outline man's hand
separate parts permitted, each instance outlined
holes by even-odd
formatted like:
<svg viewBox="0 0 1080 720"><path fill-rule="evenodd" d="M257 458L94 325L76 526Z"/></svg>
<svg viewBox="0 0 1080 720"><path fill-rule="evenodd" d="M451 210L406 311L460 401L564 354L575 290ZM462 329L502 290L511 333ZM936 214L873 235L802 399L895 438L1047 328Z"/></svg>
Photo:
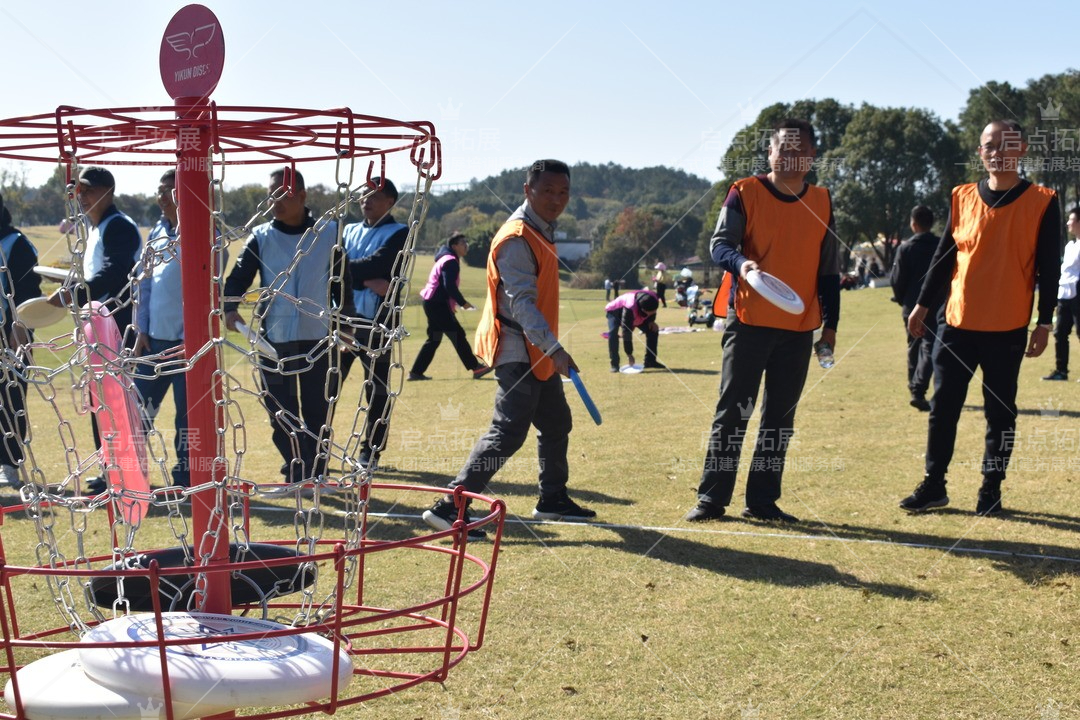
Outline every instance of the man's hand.
<svg viewBox="0 0 1080 720"><path fill-rule="evenodd" d="M551 358L554 363L557 374L569 377L569 369L580 370L572 358L563 348L560 348L551 355Z"/></svg>
<svg viewBox="0 0 1080 720"><path fill-rule="evenodd" d="M364 287L371 289L380 297L385 297L389 290L390 286L390 282L384 279L377 278L375 279L365 280L363 283Z"/></svg>
<svg viewBox="0 0 1080 720"><path fill-rule="evenodd" d="M1047 326L1039 325L1032 331L1026 353L1026 357L1039 357L1047 347L1050 331Z"/></svg>
<svg viewBox="0 0 1080 720"><path fill-rule="evenodd" d="M139 332L133 347L133 353L135 357L141 356L150 349L150 339L148 334L143 332Z"/></svg>
<svg viewBox="0 0 1080 720"><path fill-rule="evenodd" d="M58 289L48 296L47 301L50 305L57 307L71 307L73 303L70 288L63 286Z"/></svg>
<svg viewBox="0 0 1080 720"><path fill-rule="evenodd" d="M627 360L629 365L633 365L635 364L635 360L633 356L629 354Z"/></svg>
<svg viewBox="0 0 1080 720"><path fill-rule="evenodd" d="M924 322L928 312L928 308L917 304L910 314L907 323L908 331L914 338L921 338L925 335L926 329Z"/></svg>
<svg viewBox="0 0 1080 720"><path fill-rule="evenodd" d="M739 274L741 278L745 279L748 273L752 270L759 270L759 267L757 263L751 260L748 260L741 265Z"/></svg>
<svg viewBox="0 0 1080 720"><path fill-rule="evenodd" d="M226 328L231 331L236 331L236 326L237 322L244 322L239 312L234 310L225 313L224 318Z"/></svg>
<svg viewBox="0 0 1080 720"><path fill-rule="evenodd" d="M470 303L466 302L465 304L461 306L464 311L473 310L476 308Z"/></svg>
<svg viewBox="0 0 1080 720"><path fill-rule="evenodd" d="M823 328L821 334L821 341L826 342L835 354L836 348L836 329Z"/></svg>
<svg viewBox="0 0 1080 720"><path fill-rule="evenodd" d="M646 326L646 330L651 333L657 333L659 329L657 324L654 320Z"/></svg>

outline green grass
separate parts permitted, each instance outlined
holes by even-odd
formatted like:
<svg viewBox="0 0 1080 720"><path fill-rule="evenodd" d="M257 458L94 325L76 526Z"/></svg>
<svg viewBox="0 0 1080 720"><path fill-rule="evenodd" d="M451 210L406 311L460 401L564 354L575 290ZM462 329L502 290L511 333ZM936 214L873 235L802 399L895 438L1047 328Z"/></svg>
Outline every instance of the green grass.
<svg viewBox="0 0 1080 720"><path fill-rule="evenodd" d="M719 380L720 334L708 331L660 337L660 356L673 370L630 376L608 374L602 291L563 290L561 332L605 418L602 427L593 425L572 390L571 493L600 513L594 525L537 524L527 520L535 500L535 449L530 441L491 487L510 508L485 646L452 671L445 685L427 685L341 712L343 717L458 718L1074 718L1080 710L1077 676L1080 489L1079 385L1039 381L1053 366L1050 354L1023 365L1019 397L1021 437L1004 495L1008 516L980 519L973 516L983 427L979 387L973 384L961 422L947 511L908 517L895 506L921 476L927 416L907 406L903 329L888 290L845 292L836 366L830 373L811 367L780 505L806 521L795 527L772 527L735 520L690 527L680 519L692 504ZM394 414L381 480L442 486L449 481L490 419L495 382L471 380L446 344L430 369L431 382L405 384ZM417 517L428 497L385 492L373 499L372 538L393 539L426 532ZM262 409L241 397L246 423L245 475L272 477L279 466ZM426 564L404 557L398 565L379 564L369 579L382 597L406 598L431 585ZM23 517L9 517L2 528L9 562L32 562L33 528ZM62 472L64 460L39 405L33 406L38 458L49 473ZM254 511L253 537L292 538L291 513ZM406 312L405 370L425 334L421 310L414 305ZM466 269L461 290L475 303L482 301L482 269ZM152 519L143 530L150 548L172 543L168 532ZM685 325L683 309L661 309L660 325ZM413 288L418 289L432 260L419 258ZM86 440L85 419L72 422L81 446ZM471 333L480 313L459 315ZM360 387L351 380L344 397L355 399Z"/></svg>

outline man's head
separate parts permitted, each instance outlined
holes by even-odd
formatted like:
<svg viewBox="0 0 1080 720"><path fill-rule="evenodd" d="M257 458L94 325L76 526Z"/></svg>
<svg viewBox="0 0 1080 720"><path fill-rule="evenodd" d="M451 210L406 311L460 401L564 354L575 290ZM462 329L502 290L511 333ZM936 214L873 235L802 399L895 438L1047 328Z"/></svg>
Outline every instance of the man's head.
<svg viewBox="0 0 1080 720"><path fill-rule="evenodd" d="M278 197L272 203L272 212L275 219L287 225L296 226L301 225L306 217L306 193L304 180L302 174L291 167L284 167L271 172L268 191L272 197Z"/></svg>
<svg viewBox="0 0 1080 720"><path fill-rule="evenodd" d="M1007 173L1018 173L1020 160L1027 152L1027 145L1023 138L1023 128L1016 120L995 120L986 126L981 134L978 152L985 169L992 174Z"/></svg>
<svg viewBox="0 0 1080 720"><path fill-rule="evenodd" d="M650 293L644 292L638 292L635 296L635 303L639 311L645 315L653 315L658 311L659 303L658 298Z"/></svg>
<svg viewBox="0 0 1080 720"><path fill-rule="evenodd" d="M534 162L528 169L524 190L527 199L534 212L547 223L554 223L563 212L569 202L570 184L570 170L566 163L556 160L546 159Z"/></svg>
<svg viewBox="0 0 1080 720"><path fill-rule="evenodd" d="M924 232L929 232L933 226L934 219L934 215L931 209L924 205L918 205L913 208L910 215L910 222L912 230L917 233Z"/></svg>
<svg viewBox="0 0 1080 720"><path fill-rule="evenodd" d="M457 257L461 258L466 254L468 247L468 242L466 237L463 233L455 232L447 241L447 246Z"/></svg>
<svg viewBox="0 0 1080 720"><path fill-rule="evenodd" d="M176 173L175 169L170 169L160 177L157 192L157 203L164 216L175 226L177 222L177 207L174 200L175 178Z"/></svg>
<svg viewBox="0 0 1080 720"><path fill-rule="evenodd" d="M812 125L803 119L788 118L776 125L770 138L769 153L769 162L772 176L787 182L797 181L801 182L810 171L816 152L816 136Z"/></svg>
<svg viewBox="0 0 1080 720"><path fill-rule="evenodd" d="M365 221L369 226L377 224L391 211L398 199L398 192L394 184L387 178L374 177L368 182L369 188L378 188L373 192L369 192L361 201L361 211Z"/></svg>
<svg viewBox="0 0 1080 720"><path fill-rule="evenodd" d="M88 166L81 171L76 189L77 198L83 212L96 224L105 210L112 205L115 183L112 173L104 167L94 166Z"/></svg>
<svg viewBox="0 0 1080 720"><path fill-rule="evenodd" d="M1070 208L1067 219L1067 228L1069 233L1074 237L1080 239L1080 205Z"/></svg>

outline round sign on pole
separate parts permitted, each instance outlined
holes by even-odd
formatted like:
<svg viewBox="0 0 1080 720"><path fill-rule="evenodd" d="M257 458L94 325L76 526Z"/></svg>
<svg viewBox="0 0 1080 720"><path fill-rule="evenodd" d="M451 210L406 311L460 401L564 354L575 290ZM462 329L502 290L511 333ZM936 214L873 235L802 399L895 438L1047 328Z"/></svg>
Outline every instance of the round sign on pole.
<svg viewBox="0 0 1080 720"><path fill-rule="evenodd" d="M224 39L218 19L210 9L201 5L194 4L183 7L175 14L164 31L159 53L159 66L164 87L172 99L191 98L207 98L214 90L222 73L225 54Z"/></svg>

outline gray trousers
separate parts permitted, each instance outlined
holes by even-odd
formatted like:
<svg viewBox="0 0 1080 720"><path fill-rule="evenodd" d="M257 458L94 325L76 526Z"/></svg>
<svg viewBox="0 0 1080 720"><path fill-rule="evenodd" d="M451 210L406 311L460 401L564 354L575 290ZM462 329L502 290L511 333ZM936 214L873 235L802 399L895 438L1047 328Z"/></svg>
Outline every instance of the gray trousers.
<svg viewBox="0 0 1080 720"><path fill-rule="evenodd" d="M731 502L744 438L749 419L758 403L759 388L764 374L764 392L761 398L761 418L746 488L747 506L773 504L781 495L781 482L787 447L793 434L795 412L805 383L812 346L812 331L792 331L741 324L732 312L728 317L722 343L723 349L720 395L710 433L703 471L698 491L699 500L725 507Z"/></svg>
<svg viewBox="0 0 1080 720"><path fill-rule="evenodd" d="M498 384L491 426L475 445L465 465L449 486L450 491L461 485L469 492L479 493L484 492L490 480L526 441L531 425L537 429L540 495L545 499L565 492L568 479L567 453L569 434L572 428L572 416L564 394L561 376L555 375L545 381L540 381L532 374L528 363L509 363L497 366L494 373Z"/></svg>

